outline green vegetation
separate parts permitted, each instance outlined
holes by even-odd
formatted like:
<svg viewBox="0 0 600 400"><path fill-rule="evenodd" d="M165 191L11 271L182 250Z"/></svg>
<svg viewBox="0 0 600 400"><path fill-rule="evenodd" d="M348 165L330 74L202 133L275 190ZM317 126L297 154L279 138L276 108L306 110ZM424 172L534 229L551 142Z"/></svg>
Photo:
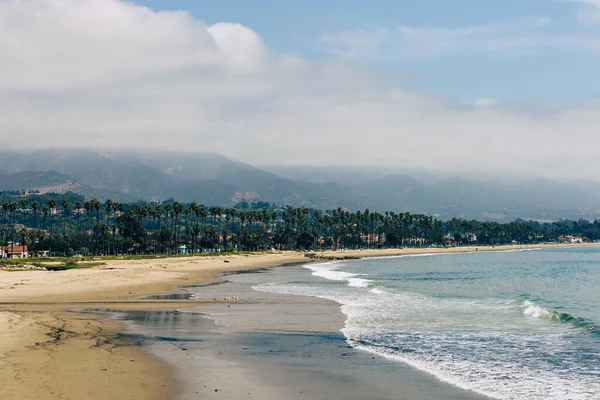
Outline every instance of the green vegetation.
<svg viewBox="0 0 600 400"><path fill-rule="evenodd" d="M32 263L31 258L8 258L0 259L0 267L7 266L24 266L29 264L42 263L58 263L65 262L66 257L35 257L35 263Z"/></svg>
<svg viewBox="0 0 600 400"><path fill-rule="evenodd" d="M547 223L519 220L508 223L485 222L460 219L442 221L428 215L390 212L381 213L368 210L352 212L339 208L325 211L305 208L277 207L267 203L239 203L242 209L200 205L194 202L186 204L171 200L161 203L118 203L111 201L84 200L72 193L62 196L54 195L24 195L20 192L13 192L6 201L0 202L0 242L10 252L21 244L27 245L30 255L72 257L76 260L96 256L124 258L156 257L192 254L224 253L242 251L346 249L443 246L450 245L499 245L515 243L524 244L555 242L560 235L577 235L591 241L600 240L600 223L596 221L562 221ZM59 261L54 258L42 258L40 262ZM12 259L1 262L21 262Z"/></svg>
<svg viewBox="0 0 600 400"><path fill-rule="evenodd" d="M33 265L40 268L44 268L49 271L61 271L73 269L90 268L103 265L105 264L101 262L95 262L85 263L81 264L72 260L68 260L64 262L59 264L32 263Z"/></svg>

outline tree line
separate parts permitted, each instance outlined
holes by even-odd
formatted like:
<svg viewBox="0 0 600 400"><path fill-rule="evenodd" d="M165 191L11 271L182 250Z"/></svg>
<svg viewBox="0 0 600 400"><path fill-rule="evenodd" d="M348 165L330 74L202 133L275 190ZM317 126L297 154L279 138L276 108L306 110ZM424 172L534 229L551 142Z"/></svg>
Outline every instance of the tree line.
<svg viewBox="0 0 600 400"><path fill-rule="evenodd" d="M182 203L172 200L159 203L121 203L108 200L103 202L70 193L63 196L54 194L12 197L1 201L2 222L0 240L3 245L16 244L28 245L30 254L75 255L164 254L245 251L254 251L271 249L290 250L347 249L477 245L531 244L554 242L562 235L578 235L590 241L600 240L600 222L583 220L575 221L565 220L543 223L518 219L509 223L469 220L455 218L446 222L427 215L406 213L362 211L351 212L340 208L325 211L299 207L278 207L268 203L250 204L244 203L235 207L206 206L195 203Z"/></svg>

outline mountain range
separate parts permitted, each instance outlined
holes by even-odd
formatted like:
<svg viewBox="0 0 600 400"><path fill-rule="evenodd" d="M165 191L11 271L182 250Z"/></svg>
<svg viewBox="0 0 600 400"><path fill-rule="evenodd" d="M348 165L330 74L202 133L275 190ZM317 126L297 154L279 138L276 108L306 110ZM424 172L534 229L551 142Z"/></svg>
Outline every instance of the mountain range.
<svg viewBox="0 0 600 400"><path fill-rule="evenodd" d="M511 220L517 218L547 220L583 218L594 219L600 212L600 182L588 180L562 182L526 176L519 180L486 179L427 173L420 171L391 171L383 168L262 166L258 168L214 153L175 153L119 151L63 150L41 150L28 152L0 152L0 190L37 189L44 193L74 191L90 198L109 199L116 201L156 200L161 201L172 198L182 202L196 201L201 204L231 206L244 199L250 202L265 201L281 205L305 206L326 209L341 207L352 210L368 208L372 210L431 214L446 219L454 217L488 220Z"/></svg>

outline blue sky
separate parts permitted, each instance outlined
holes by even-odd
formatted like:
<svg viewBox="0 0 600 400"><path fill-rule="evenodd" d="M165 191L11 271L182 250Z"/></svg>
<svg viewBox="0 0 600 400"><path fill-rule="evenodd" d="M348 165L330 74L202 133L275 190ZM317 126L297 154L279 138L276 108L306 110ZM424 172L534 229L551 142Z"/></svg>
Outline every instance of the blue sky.
<svg viewBox="0 0 600 400"><path fill-rule="evenodd" d="M288 0L284 1L262 0L247 1L239 0L204 1L182 0L136 0L137 4L145 5L155 10L187 10L197 18L211 24L218 22L238 22L257 32L272 51L296 53L315 61L341 60L397 73L398 84L404 89L420 93L435 94L465 101L481 98L490 98L527 108L571 106L600 98L600 85L595 82L600 66L600 47L597 43L594 49L586 48L583 42L592 38L600 42L600 4L599 0L575 1L543 0L394 0L348 1ZM443 30L425 42L417 40L412 44L393 35L400 28L416 29L423 35L425 30ZM434 50L435 40L450 41L451 50L439 51ZM487 29L481 34L468 31L476 28ZM347 42L364 43L356 48ZM412 47L424 47L421 53ZM502 43L502 49L496 49L497 43ZM462 37L452 36L463 31Z"/></svg>
<svg viewBox="0 0 600 400"><path fill-rule="evenodd" d="M0 0L0 133L0 149L28 142L40 147L105 147L214 151L248 163L299 165L352 165L466 171L527 172L551 177L588 175L600 179L600 163L598 159L600 115L600 0L368 0L222 0L218 1L178 0Z"/></svg>

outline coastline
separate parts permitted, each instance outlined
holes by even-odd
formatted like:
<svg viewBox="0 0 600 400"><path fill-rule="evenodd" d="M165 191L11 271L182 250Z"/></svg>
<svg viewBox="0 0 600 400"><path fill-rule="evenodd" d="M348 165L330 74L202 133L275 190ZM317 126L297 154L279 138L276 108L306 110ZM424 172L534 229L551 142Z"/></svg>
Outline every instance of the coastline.
<svg viewBox="0 0 600 400"><path fill-rule="evenodd" d="M151 353L172 365L179 379L177 400L208 399L286 399L293 400L326 398L333 400L378 400L398 398L409 400L440 399L449 400L490 400L485 397L453 386L415 368L362 351L349 344L340 329L345 326L346 316L337 302L319 297L267 292L254 289L255 285L273 282L302 282L306 279L312 280L311 272L300 265L228 275L224 284L188 289L199 300L208 300L234 294L239 297L239 301L216 303L174 311L143 311L89 310L96 312L106 312L113 319L127 322L126 335L151 338L148 348Z"/></svg>
<svg viewBox="0 0 600 400"><path fill-rule="evenodd" d="M137 344L129 341L118 334L125 328L122 323L107 320L100 315L75 313L69 310L86 308L137 309L173 309L215 304L215 301L140 299L141 296L179 292L175 287L218 281L221 274L230 271L273 267L284 264L314 262L305 252L251 254L130 261L107 261L102 267L58 272L34 271L0 272L0 398L63 398L118 399L122 398L157 399L171 398L176 388L175 371L149 354ZM315 253L321 259L335 259L409 255L413 254L519 250L544 248L575 247L570 245L516 246L329 251Z"/></svg>

